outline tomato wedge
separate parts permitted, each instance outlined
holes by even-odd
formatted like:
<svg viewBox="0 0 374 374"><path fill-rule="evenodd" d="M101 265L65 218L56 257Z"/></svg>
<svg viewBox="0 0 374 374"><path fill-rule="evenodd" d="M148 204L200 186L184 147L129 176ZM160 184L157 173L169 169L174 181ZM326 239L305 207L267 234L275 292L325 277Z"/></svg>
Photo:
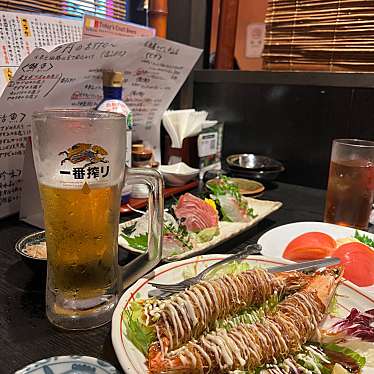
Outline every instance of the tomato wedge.
<svg viewBox="0 0 374 374"><path fill-rule="evenodd" d="M301 261L314 260L324 258L331 255L331 253L335 250L336 246L336 242L332 237L324 233L318 232L308 232L297 237L292 240L287 246L283 254L284 258L294 261Z"/></svg>
<svg viewBox="0 0 374 374"><path fill-rule="evenodd" d="M341 245L332 254L333 257L338 257L344 266L344 278L361 287L364 287L374 285L374 251L370 248L362 243L356 242L352 242Z"/></svg>

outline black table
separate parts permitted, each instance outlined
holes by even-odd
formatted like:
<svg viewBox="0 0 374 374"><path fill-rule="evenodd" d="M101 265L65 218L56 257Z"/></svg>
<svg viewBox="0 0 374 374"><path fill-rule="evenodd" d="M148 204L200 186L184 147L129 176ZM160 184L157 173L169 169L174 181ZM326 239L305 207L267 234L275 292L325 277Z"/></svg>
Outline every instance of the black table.
<svg viewBox="0 0 374 374"><path fill-rule="evenodd" d="M55 329L46 319L44 295L45 279L41 274L31 270L15 252L14 246L19 238L38 230L20 221L15 217L0 220L0 276L0 374L8 374L28 364L43 358L59 355L86 355L101 358L120 368L112 346L110 334L110 324L93 330L80 332L68 332ZM284 204L282 208L261 222L255 227L220 246L215 248L212 252L221 253L227 253L238 247L254 242L266 231L276 226L297 221L319 221L323 219L324 198L325 192L321 190L281 183L272 185L260 198L280 201Z"/></svg>

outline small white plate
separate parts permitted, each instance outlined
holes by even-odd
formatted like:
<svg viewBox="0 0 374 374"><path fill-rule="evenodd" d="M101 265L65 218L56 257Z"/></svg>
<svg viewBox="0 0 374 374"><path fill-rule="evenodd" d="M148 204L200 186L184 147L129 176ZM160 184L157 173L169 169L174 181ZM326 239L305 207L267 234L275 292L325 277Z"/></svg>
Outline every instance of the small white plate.
<svg viewBox="0 0 374 374"><path fill-rule="evenodd" d="M356 229L323 222L297 222L276 227L268 231L259 238L258 242L262 247L262 254L265 256L270 256L274 258L278 258L283 259L283 252L290 241L300 235L309 232L321 232L329 235L336 240L341 238L354 237ZM374 235L370 233L358 230L361 235L363 234L368 236L372 239L374 239ZM362 288L369 292L374 292L374 286L369 286L371 287Z"/></svg>
<svg viewBox="0 0 374 374"><path fill-rule="evenodd" d="M196 247L191 250L172 256L166 253L163 254L163 258L172 261L183 259L204 253L213 247L226 241L255 225L273 212L277 210L282 206L281 202L262 200L255 199L246 197L249 203L249 205L254 211L257 216L249 222L244 223L242 222L219 222L219 227L220 233L210 241L205 243L197 244ZM129 226L136 222L137 218L120 224L118 242L120 246L130 251L138 253L144 253L144 252L131 247L125 239L121 236L122 228Z"/></svg>
<svg viewBox="0 0 374 374"><path fill-rule="evenodd" d="M266 232L258 240L258 244L262 245L262 255L269 256L276 258L283 258L283 253L286 247L291 240L300 235L309 232L320 232L328 234L336 240L337 239L349 237L354 237L356 229L322 222L297 222L276 227ZM363 231L358 230L361 234L365 234L374 240L374 235Z"/></svg>
<svg viewBox="0 0 374 374"><path fill-rule="evenodd" d="M69 373L74 374L86 374L90 373L99 374L119 374L115 367L106 362L96 358L85 356L57 356L44 359L31 364L16 372L15 374L65 374Z"/></svg>
<svg viewBox="0 0 374 374"><path fill-rule="evenodd" d="M191 276L200 272L208 266L227 257L227 255L217 254L212 254L197 257L164 265L159 267L146 278L142 278L124 292L114 312L112 320L112 342L119 361L125 373L130 374L147 373L146 360L144 356L132 343L127 337L125 333L122 315L123 310L129 307L129 303L135 299L140 298L147 298L149 290L154 288L148 283L154 281L161 283L174 283L183 280L186 275ZM353 307L363 311L373 308L374 298L364 293L357 287L350 282L344 281L338 286L337 293L337 304L346 316ZM247 260L253 265L265 267L276 266L282 264L289 263L289 261L269 258L262 256L250 256ZM373 373L373 368L364 368L361 374L366 374Z"/></svg>

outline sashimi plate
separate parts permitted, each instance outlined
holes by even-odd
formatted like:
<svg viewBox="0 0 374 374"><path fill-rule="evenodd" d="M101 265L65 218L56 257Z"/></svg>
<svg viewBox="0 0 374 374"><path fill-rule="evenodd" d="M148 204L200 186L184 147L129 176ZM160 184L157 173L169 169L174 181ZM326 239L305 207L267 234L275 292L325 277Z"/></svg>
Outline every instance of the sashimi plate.
<svg viewBox="0 0 374 374"><path fill-rule="evenodd" d="M218 254L211 254L166 264L157 268L145 278L141 278L132 286L126 290L119 301L112 318L112 342L119 361L125 373L130 374L147 373L146 360L144 356L132 343L126 336L125 327L122 315L123 311L129 308L131 301L140 298L147 298L149 291L154 288L148 283L153 281L161 283L174 283L196 274L212 264L225 258L228 255ZM339 312L345 317L353 307L363 311L374 308L374 297L367 294L348 281L344 281L339 285L336 293L337 297L337 305L339 305ZM289 261L259 256L251 256L246 259L251 266L260 266L264 268L289 263ZM362 374L374 373L374 367L365 366L362 371Z"/></svg>
<svg viewBox="0 0 374 374"><path fill-rule="evenodd" d="M219 235L215 236L210 242L196 244L196 245L193 249L174 255L170 255L165 252L163 256L165 260L173 261L180 260L201 254L243 232L254 226L266 217L277 210L282 206L281 202L276 201L260 200L252 198L245 198L249 201L249 205L254 211L257 216L249 222L229 222L219 221ZM130 251L138 253L143 253L143 251L134 248L129 245L125 238L121 237L122 228L133 225L138 219L134 219L120 224L118 242L120 246Z"/></svg>

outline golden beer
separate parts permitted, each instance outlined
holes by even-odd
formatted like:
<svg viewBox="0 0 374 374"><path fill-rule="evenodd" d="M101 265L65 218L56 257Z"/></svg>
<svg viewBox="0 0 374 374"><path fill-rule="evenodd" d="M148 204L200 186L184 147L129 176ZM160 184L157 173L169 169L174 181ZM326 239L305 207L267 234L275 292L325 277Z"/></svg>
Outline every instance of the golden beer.
<svg viewBox="0 0 374 374"><path fill-rule="evenodd" d="M117 287L118 282L117 249L117 235L119 216L119 205L120 193L119 186L89 186L85 183L81 189L59 188L43 184L39 185L44 211L49 268L48 276L52 293L53 288L63 293L66 299L86 300L101 296L107 293L112 294Z"/></svg>
<svg viewBox="0 0 374 374"><path fill-rule="evenodd" d="M151 270L161 259L162 252L163 182L161 175L156 171L150 169L138 170L127 169L125 165L126 143L126 119L122 114L102 112L93 110L55 109L32 114L32 148L36 173L43 207L47 246L46 314L49 321L60 328L72 330L82 330L98 327L110 321L124 283L128 284ZM149 215L150 219L149 246L148 252L127 264L123 269L118 264L118 234L120 207L120 196L126 175L127 184L139 183L140 179L149 186Z"/></svg>

